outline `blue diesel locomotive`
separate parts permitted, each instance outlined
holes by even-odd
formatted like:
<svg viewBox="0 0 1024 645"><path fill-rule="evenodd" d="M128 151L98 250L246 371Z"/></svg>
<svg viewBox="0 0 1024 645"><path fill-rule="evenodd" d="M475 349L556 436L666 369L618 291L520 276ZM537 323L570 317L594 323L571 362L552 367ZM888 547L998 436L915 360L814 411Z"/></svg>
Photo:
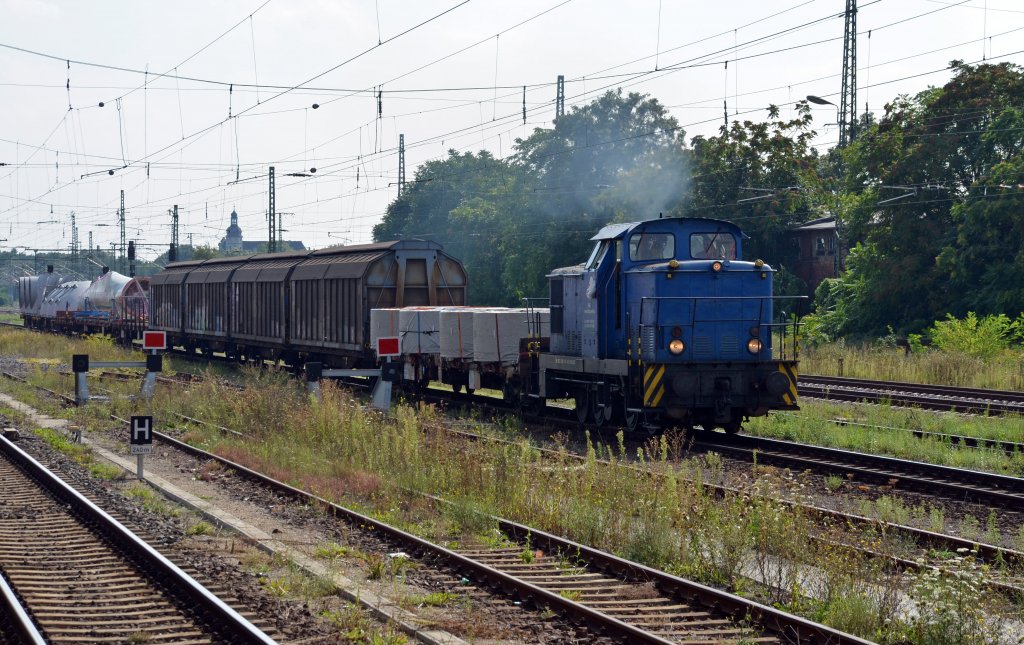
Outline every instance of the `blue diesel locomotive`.
<svg viewBox="0 0 1024 645"><path fill-rule="evenodd" d="M773 269L762 261L741 261L743 234L735 224L712 219L669 218L605 226L594 238L593 252L584 264L555 270L550 274L550 342L534 342L520 367L521 396L527 409L536 409L548 399L573 399L579 423L603 424L617 419L630 430L656 430L668 426L716 428L736 433L744 419L767 414L768 410L795 410L797 373L796 320L780 310L780 301L794 302L772 294Z"/></svg>

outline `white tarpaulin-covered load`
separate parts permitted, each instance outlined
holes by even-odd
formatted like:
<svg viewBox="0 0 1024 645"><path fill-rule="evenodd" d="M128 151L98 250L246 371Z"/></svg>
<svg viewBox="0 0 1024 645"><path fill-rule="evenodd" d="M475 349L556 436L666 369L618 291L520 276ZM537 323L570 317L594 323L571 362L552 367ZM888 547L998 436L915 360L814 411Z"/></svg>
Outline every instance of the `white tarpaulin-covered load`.
<svg viewBox="0 0 1024 645"><path fill-rule="evenodd" d="M550 336L550 314L548 309L493 309L475 312L473 318L473 360L477 363L493 363L512 364L519 363L520 339L536 336Z"/></svg>
<svg viewBox="0 0 1024 645"><path fill-rule="evenodd" d="M401 351L403 355L418 354L438 354L440 350L440 340L439 327L440 315L445 307L407 307L399 310L399 335L401 339Z"/></svg>
<svg viewBox="0 0 1024 645"><path fill-rule="evenodd" d="M384 337L399 337L399 308L383 308L381 309L372 309L370 313L370 337L371 347L376 348L378 339Z"/></svg>
<svg viewBox="0 0 1024 645"><path fill-rule="evenodd" d="M481 309L460 308L462 309L448 308L440 313L440 356L445 359L464 359L471 360L473 356L473 318L475 313L485 311Z"/></svg>

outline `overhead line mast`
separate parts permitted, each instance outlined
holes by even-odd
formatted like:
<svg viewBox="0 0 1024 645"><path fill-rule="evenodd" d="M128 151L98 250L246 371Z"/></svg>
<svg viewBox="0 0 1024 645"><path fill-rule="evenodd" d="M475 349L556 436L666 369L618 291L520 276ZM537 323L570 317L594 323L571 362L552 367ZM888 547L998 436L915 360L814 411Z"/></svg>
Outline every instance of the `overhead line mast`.
<svg viewBox="0 0 1024 645"><path fill-rule="evenodd" d="M275 188L275 167L269 166L269 173L268 200L268 222L269 228L268 245L267 252L272 253L277 251L276 236L276 211Z"/></svg>
<svg viewBox="0 0 1024 645"><path fill-rule="evenodd" d="M839 125L839 146L843 148L855 139L857 126L857 109L856 105L857 93L856 73L857 73L856 46L857 28L856 24L857 4L856 0L846 0L844 41L842 83Z"/></svg>
<svg viewBox="0 0 1024 645"><path fill-rule="evenodd" d="M126 261L125 257L126 251L126 218L124 202L124 190L120 190L120 208L118 213L120 232L120 247L119 268L121 273L124 274Z"/></svg>
<svg viewBox="0 0 1024 645"><path fill-rule="evenodd" d="M399 134L399 154L398 161L399 165L398 170L398 196L401 197L405 190L406 178L405 142L404 134Z"/></svg>
<svg viewBox="0 0 1024 645"><path fill-rule="evenodd" d="M557 78L556 101L555 112L556 119L564 115L565 105L564 75L558 75Z"/></svg>

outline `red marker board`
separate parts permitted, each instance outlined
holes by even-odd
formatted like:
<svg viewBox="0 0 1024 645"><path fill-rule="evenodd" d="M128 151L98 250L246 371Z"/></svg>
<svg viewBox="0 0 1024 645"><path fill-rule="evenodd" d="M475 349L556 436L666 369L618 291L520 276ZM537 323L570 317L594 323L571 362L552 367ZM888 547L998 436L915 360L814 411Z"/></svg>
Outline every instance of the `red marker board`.
<svg viewBox="0 0 1024 645"><path fill-rule="evenodd" d="M163 350L167 348L166 336L166 332L162 331L145 331L143 337L143 350Z"/></svg>
<svg viewBox="0 0 1024 645"><path fill-rule="evenodd" d="M400 337L379 337L377 343L377 353L378 357L392 357L400 355Z"/></svg>

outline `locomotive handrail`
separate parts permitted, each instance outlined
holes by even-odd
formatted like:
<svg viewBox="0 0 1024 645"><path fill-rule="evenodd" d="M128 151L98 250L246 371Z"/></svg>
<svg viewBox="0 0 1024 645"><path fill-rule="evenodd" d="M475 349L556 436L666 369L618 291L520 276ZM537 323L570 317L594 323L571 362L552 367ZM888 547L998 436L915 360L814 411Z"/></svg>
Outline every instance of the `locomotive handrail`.
<svg viewBox="0 0 1024 645"><path fill-rule="evenodd" d="M543 322L537 312L534 303L544 302L548 303L550 308L550 297L522 297L525 306L527 319L526 321L529 337L535 339L542 337Z"/></svg>

